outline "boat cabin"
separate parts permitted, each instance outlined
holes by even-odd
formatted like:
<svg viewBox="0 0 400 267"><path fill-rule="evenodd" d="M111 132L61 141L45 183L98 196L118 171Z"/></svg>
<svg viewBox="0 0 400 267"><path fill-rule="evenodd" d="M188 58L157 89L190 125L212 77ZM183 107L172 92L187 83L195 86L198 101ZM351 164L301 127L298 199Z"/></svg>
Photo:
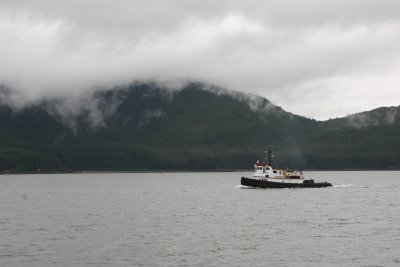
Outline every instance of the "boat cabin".
<svg viewBox="0 0 400 267"><path fill-rule="evenodd" d="M254 164L255 172L258 173L265 173L273 168L269 165L264 163L256 163Z"/></svg>
<svg viewBox="0 0 400 267"><path fill-rule="evenodd" d="M286 179L284 178L291 179L299 179L303 178L301 172L291 170L273 169L272 165L270 164L264 163L260 163L259 161L254 164L254 171L252 176L254 177L271 178L275 178Z"/></svg>
<svg viewBox="0 0 400 267"><path fill-rule="evenodd" d="M269 177L273 177L282 176L282 171L273 169L272 165L264 163L256 162L254 165L255 170L254 168L253 176L258 177L264 177L268 178Z"/></svg>

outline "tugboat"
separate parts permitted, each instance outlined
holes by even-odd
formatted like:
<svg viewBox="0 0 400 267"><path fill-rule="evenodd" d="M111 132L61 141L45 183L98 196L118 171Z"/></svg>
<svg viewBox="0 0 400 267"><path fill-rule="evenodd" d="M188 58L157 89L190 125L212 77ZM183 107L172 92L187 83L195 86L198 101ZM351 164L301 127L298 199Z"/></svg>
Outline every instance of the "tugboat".
<svg viewBox="0 0 400 267"><path fill-rule="evenodd" d="M315 182L314 179L305 179L303 175L302 171L298 171L286 169L274 169L271 164L272 158L272 150L270 146L266 152L267 154L267 158L264 163L257 161L254 165L255 170L249 178L243 176L241 179L241 185L254 187L267 188L312 188L329 187L333 184L326 182Z"/></svg>

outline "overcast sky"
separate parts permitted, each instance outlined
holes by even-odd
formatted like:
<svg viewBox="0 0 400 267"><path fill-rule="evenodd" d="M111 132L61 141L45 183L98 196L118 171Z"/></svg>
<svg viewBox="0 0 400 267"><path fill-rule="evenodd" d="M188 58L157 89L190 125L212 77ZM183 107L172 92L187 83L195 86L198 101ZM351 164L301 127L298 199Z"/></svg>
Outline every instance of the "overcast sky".
<svg viewBox="0 0 400 267"><path fill-rule="evenodd" d="M0 82L14 88L19 102L32 101L46 96L73 95L93 87L118 85L137 80L148 80L171 81L188 79L207 82L235 90L257 94L267 98L276 104L293 113L318 119L327 119L384 106L400 105L400 0L294 0L290 1L280 0L229 0L148 0L144 1L126 0L71 0L65 1L43 0L0 0Z"/></svg>

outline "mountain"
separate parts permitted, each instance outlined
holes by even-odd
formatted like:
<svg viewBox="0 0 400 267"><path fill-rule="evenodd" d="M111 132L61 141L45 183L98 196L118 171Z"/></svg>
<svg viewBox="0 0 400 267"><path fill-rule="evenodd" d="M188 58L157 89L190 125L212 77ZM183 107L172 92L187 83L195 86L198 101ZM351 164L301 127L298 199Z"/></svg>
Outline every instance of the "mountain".
<svg viewBox="0 0 400 267"><path fill-rule="evenodd" d="M330 169L356 168L361 169L365 168L378 169L396 169L400 168L400 162L399 158L400 152L400 107L383 107L366 112L350 115L344 118L334 119L319 123L318 129L313 136L310 136L309 150L307 158L315 163ZM311 158L311 154L319 156Z"/></svg>
<svg viewBox="0 0 400 267"><path fill-rule="evenodd" d="M363 168L383 169L400 167L400 107L382 108L337 119L320 122L287 112L261 97L227 90L199 83L190 83L180 90L167 89L152 83L134 83L130 85L97 92L75 101L58 99L48 100L18 109L6 105L8 92L4 89L0 96L0 132L0 172L15 171L39 172L58 171L105 170L196 170L250 169L254 161L261 158L267 145L272 145L276 153L275 164L285 167L293 167L313 169L348 169Z"/></svg>

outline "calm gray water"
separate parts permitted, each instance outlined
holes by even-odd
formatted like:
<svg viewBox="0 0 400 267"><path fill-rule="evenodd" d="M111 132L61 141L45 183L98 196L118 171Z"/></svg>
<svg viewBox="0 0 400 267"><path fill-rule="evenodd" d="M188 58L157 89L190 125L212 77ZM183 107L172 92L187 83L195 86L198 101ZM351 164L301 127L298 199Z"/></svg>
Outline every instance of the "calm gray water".
<svg viewBox="0 0 400 267"><path fill-rule="evenodd" d="M37 175L0 175L0 266L241 266L400 266L400 172L383 172L306 172L306 177L321 181L328 181L334 184L334 188L306 189L248 189L240 186L240 178L244 173L159 173L134 174L108 173Z"/></svg>

